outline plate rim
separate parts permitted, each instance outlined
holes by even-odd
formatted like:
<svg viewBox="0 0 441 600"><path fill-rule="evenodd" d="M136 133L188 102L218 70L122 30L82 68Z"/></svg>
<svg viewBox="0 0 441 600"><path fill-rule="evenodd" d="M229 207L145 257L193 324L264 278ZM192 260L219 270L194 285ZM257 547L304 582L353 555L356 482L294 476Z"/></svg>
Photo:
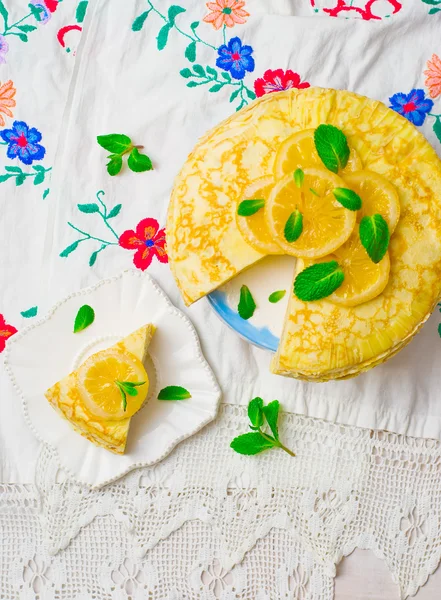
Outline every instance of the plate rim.
<svg viewBox="0 0 441 600"><path fill-rule="evenodd" d="M172 452L177 445L186 439L194 435L209 423L214 420L218 412L222 391L209 364L203 355L200 341L194 325L186 315L174 305L159 285L151 275L131 269L126 269L118 275L102 279L93 285L71 293L60 300L39 320L26 326L11 338L6 348L4 358L4 366L14 389L21 400L23 414L26 423L38 441L55 452L58 465L69 477L72 483L86 486L92 490L97 490L118 480L136 469L151 466L161 461ZM166 304L167 310L183 321L188 329L195 346L196 354L195 358L205 370L213 387L214 397L212 408L207 410L208 416L198 423L197 427L173 440L166 448L161 455L153 460L134 463L110 479L94 484L81 480L64 463L56 447L46 441L36 429L29 415L27 404L27 399L16 379L10 360L11 349L32 330L37 328L49 321L57 310L71 299L79 296L91 294L102 286L123 279L126 276L142 277L148 281Z"/></svg>

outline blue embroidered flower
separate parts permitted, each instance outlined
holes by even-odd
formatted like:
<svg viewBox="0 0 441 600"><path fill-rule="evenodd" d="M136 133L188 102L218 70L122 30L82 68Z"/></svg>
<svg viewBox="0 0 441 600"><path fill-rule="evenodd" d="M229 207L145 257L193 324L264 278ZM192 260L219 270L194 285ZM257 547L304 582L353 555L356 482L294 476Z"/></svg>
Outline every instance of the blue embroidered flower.
<svg viewBox="0 0 441 600"><path fill-rule="evenodd" d="M47 23L51 17L51 13L50 11L43 0L30 0L30 4L31 4L40 10L39 16L40 18L40 22L43 24Z"/></svg>
<svg viewBox="0 0 441 600"><path fill-rule="evenodd" d="M253 52L253 47L246 45L242 45L241 40L237 37L230 39L227 45L220 46L218 50L218 57L215 64L220 68L231 73L232 78L240 80L243 79L247 71L250 72L254 71L255 65L253 57L251 55Z"/></svg>
<svg viewBox="0 0 441 600"><path fill-rule="evenodd" d="M21 121L14 121L13 125L11 129L4 129L0 131L0 136L8 145L7 154L8 158L12 159L17 158L26 165L30 165L34 161L43 159L45 155L45 148L37 142L41 142L42 134L35 128L29 128L25 122Z"/></svg>
<svg viewBox="0 0 441 600"><path fill-rule="evenodd" d="M406 118L415 125L419 126L423 125L428 112L433 108L433 101L425 98L425 93L423 89L412 89L409 94L401 93L397 93L388 99L391 101L390 109L391 108Z"/></svg>

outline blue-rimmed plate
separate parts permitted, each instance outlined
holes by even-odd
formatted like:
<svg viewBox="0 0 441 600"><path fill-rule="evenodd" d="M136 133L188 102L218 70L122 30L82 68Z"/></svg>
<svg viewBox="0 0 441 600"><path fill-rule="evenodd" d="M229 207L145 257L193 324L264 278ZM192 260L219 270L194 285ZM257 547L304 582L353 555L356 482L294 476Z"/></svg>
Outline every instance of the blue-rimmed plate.
<svg viewBox="0 0 441 600"><path fill-rule="evenodd" d="M269 256L264 259L208 296L209 301L214 310L225 323L247 341L261 348L276 352L279 342L287 307L288 299L293 280L295 265L295 258L287 256ZM240 289L242 285L247 285L257 305L254 315L248 320L241 319L237 309L240 296ZM274 304L269 301L269 297L273 292L285 289L286 293L282 300Z"/></svg>

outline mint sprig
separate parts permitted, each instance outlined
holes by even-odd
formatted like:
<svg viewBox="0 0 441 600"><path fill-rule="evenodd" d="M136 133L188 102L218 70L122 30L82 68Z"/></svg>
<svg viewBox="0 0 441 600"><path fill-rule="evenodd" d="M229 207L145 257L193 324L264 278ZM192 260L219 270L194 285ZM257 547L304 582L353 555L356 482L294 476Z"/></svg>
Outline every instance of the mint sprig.
<svg viewBox="0 0 441 600"><path fill-rule="evenodd" d="M246 285L242 285L240 291L240 297L238 305L238 313L242 319L247 320L252 317L256 308L256 304L252 295L249 289Z"/></svg>
<svg viewBox="0 0 441 600"><path fill-rule="evenodd" d="M362 244L372 261L376 264L380 262L386 253L390 239L390 233L386 220L379 214L373 214L375 215L362 217L359 227L359 236Z"/></svg>
<svg viewBox="0 0 441 600"><path fill-rule="evenodd" d="M269 302L274 304L279 302L279 301L283 299L286 293L286 290L278 290L270 294L268 298Z"/></svg>
<svg viewBox="0 0 441 600"><path fill-rule="evenodd" d="M339 187L333 190L333 194L337 201L345 208L352 211L357 211L361 209L362 205L362 201L359 195L351 189Z"/></svg>
<svg viewBox="0 0 441 600"><path fill-rule="evenodd" d="M346 137L342 131L333 125L325 124L320 124L314 132L314 139L315 147L320 158L327 169L337 174L340 169L344 169L349 159L350 151Z"/></svg>
<svg viewBox="0 0 441 600"><path fill-rule="evenodd" d="M250 200L245 200L241 202L238 206L237 212L239 216L243 216L246 217L251 216L257 213L260 209L264 207L265 203L265 199L248 199Z"/></svg>
<svg viewBox="0 0 441 600"><path fill-rule="evenodd" d="M254 431L235 437L229 446L236 452L245 455L255 455L265 450L272 448L280 448L292 456L296 455L280 442L278 428L278 420L280 408L279 400L275 400L264 406L262 398L256 397L249 402L248 409L248 415L250 422L250 428ZM271 431L272 435L267 432L262 430L265 420Z"/></svg>
<svg viewBox="0 0 441 600"><path fill-rule="evenodd" d="M291 213L286 222L284 229L284 237L288 243L292 243L296 241L300 236L303 230L303 216L301 212L297 209Z"/></svg>
<svg viewBox="0 0 441 600"><path fill-rule="evenodd" d="M301 301L315 301L326 297L330 295L341 286L344 280L344 272L335 260L333 261L313 264L302 271L298 274L294 282L294 293Z"/></svg>
<svg viewBox="0 0 441 600"><path fill-rule="evenodd" d="M152 170L153 166L150 158L146 155L139 152L140 149L143 149L143 146L133 144L131 139L125 134L110 134L97 136L97 141L100 146L111 153L108 157L107 170L110 176L115 176L121 171L123 164L123 155L130 154L127 162L129 169L135 172L142 172Z"/></svg>
<svg viewBox="0 0 441 600"><path fill-rule="evenodd" d="M127 395L134 397L138 395L138 391L136 388L145 384L147 382L137 382L123 381L115 380L115 384L116 384L121 394L122 398L122 404L124 412L126 411L127 407Z"/></svg>
<svg viewBox="0 0 441 600"><path fill-rule="evenodd" d="M74 333L77 333L87 328L93 323L95 318L95 314L94 310L91 306L87 305L83 305L79 309L75 318L74 325Z"/></svg>
<svg viewBox="0 0 441 600"><path fill-rule="evenodd" d="M158 395L158 400L169 401L178 401L188 399L192 397L190 393L186 388L179 386L168 386L162 389L161 389Z"/></svg>

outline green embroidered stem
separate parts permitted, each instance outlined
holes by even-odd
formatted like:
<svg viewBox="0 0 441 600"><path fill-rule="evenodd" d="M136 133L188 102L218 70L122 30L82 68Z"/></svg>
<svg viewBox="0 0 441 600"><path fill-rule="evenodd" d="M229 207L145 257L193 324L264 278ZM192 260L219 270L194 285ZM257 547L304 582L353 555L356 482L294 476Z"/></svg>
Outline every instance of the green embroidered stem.
<svg viewBox="0 0 441 600"><path fill-rule="evenodd" d="M224 23L223 28L223 42L225 46L227 44L226 35L226 26Z"/></svg>
<svg viewBox="0 0 441 600"><path fill-rule="evenodd" d="M193 31L193 35L189 34L184 31L174 22L170 22L165 15L158 10L153 4L151 0L146 0L150 8L149 13L153 11L155 13L168 25L170 29L173 28L179 33L184 36L188 39L195 43L200 43L207 47L217 51L217 47L203 40Z"/></svg>
<svg viewBox="0 0 441 600"><path fill-rule="evenodd" d="M106 193L102 190L101 190L97 192L96 197L98 201L101 205L103 207L104 213L99 212L99 213L108 229L110 230L117 240L119 240L119 236L118 235L113 228L108 222L108 217L107 208L103 201L101 199L101 195L103 195Z"/></svg>
<svg viewBox="0 0 441 600"><path fill-rule="evenodd" d="M2 174L0 174L0 183L3 183L11 178L15 178L15 183L17 187L23 184L27 178L34 178L34 185L38 185L44 182L46 174L52 170L52 167L48 168L47 169L39 165L33 166L34 172L28 173L22 171L21 167L7 165L9 166L5 166L5 172Z"/></svg>
<svg viewBox="0 0 441 600"><path fill-rule="evenodd" d="M78 243L91 239L101 243L106 247L110 245L118 245L118 243L116 242L110 242L106 240L91 235L77 227L70 222L67 222L68 226L69 226L80 234L85 236L83 239L77 240ZM105 248L102 248L98 251L100 251Z"/></svg>
<svg viewBox="0 0 441 600"><path fill-rule="evenodd" d="M2 0L0 0L0 13L3 18L4 28L3 32L0 34L4 36L11 35L18 36L22 41L27 42L28 39L26 33L33 31L37 27L27 25L22 30L19 26L31 17L36 18L36 14L44 12L42 8L35 7L33 11L30 12L20 19L14 23L8 26L8 12ZM12 31L13 28L19 28L20 33Z"/></svg>

